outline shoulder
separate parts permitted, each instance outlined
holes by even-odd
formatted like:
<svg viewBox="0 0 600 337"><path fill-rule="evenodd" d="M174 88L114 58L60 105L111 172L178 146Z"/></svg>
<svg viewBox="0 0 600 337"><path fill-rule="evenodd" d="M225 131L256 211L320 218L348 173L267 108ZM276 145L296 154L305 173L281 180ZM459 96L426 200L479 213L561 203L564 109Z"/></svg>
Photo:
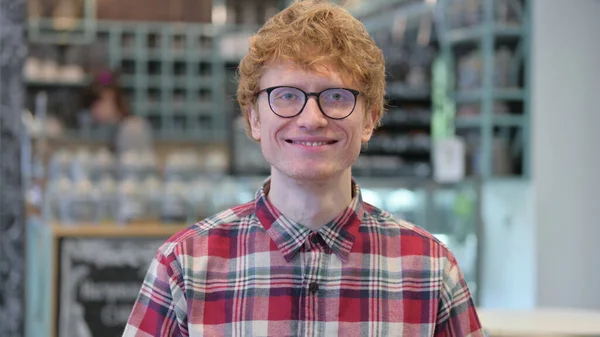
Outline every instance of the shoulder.
<svg viewBox="0 0 600 337"><path fill-rule="evenodd" d="M124 119L119 125L116 137L116 146L119 152L122 153L129 151L143 151L151 148L153 141L152 129L149 123L145 119L135 116L131 116Z"/></svg>
<svg viewBox="0 0 600 337"><path fill-rule="evenodd" d="M199 255L206 254L209 242L223 248L228 248L220 244L215 244L220 241L225 241L234 236L230 231L238 231L242 228L257 225L258 221L255 215L255 202L252 201L223 211L202 220L180 231L172 236L159 248L159 252L166 256L171 255Z"/></svg>
<svg viewBox="0 0 600 337"><path fill-rule="evenodd" d="M130 116L124 119L123 119L119 126L120 131L123 132L127 131L150 132L151 130L151 126L149 122L145 119L137 116Z"/></svg>
<svg viewBox="0 0 600 337"><path fill-rule="evenodd" d="M399 244L401 256L424 256L444 259L450 264L456 264L455 257L446 245L431 233L416 225L397 218L388 212L366 203L364 207L365 211L362 222L361 230L366 231L376 231L387 237L394 244Z"/></svg>

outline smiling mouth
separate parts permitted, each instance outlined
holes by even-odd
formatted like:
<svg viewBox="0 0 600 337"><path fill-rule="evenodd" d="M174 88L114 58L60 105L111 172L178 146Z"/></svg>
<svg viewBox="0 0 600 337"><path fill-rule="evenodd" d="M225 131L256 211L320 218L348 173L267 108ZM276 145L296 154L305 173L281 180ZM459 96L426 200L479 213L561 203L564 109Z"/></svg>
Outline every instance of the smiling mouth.
<svg viewBox="0 0 600 337"><path fill-rule="evenodd" d="M287 143L299 145L317 147L315 146L320 146L329 145L333 144L337 142L336 140L328 141L322 141L312 142L300 141L286 140Z"/></svg>

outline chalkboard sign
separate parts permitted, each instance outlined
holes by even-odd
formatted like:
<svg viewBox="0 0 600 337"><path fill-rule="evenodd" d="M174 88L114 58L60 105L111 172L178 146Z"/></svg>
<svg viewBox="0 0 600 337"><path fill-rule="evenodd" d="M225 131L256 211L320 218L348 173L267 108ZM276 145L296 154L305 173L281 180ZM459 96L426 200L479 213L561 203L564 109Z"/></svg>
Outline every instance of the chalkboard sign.
<svg viewBox="0 0 600 337"><path fill-rule="evenodd" d="M166 238L145 238L141 237L131 238L116 237L110 238L63 238L60 242L60 261L59 298L58 337L104 337L121 336L151 261L161 244L165 242Z"/></svg>

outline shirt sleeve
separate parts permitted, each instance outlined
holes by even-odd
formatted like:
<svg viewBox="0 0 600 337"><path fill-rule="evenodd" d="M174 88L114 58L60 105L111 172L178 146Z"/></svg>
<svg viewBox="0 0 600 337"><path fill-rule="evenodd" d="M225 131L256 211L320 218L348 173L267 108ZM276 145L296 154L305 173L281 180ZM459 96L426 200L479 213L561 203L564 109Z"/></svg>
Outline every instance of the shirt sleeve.
<svg viewBox="0 0 600 337"><path fill-rule="evenodd" d="M184 295L183 286L183 280L179 263L174 254L165 256L160 250L152 261L126 326L123 337L187 337L187 302Z"/></svg>
<svg viewBox="0 0 600 337"><path fill-rule="evenodd" d="M455 259L451 256L445 269L442 288L440 294L440 304L438 310L438 315L435 333L436 337L481 337L485 336L484 331L479 320L473 300L463 275Z"/></svg>

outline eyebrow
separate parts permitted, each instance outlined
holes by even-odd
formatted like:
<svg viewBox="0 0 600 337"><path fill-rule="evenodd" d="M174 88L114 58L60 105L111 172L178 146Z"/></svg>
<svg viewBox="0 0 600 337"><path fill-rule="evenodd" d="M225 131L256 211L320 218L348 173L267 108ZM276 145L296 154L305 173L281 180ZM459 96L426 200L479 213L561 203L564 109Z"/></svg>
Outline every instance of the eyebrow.
<svg viewBox="0 0 600 337"><path fill-rule="evenodd" d="M317 86L314 90L317 92L332 88L350 88L352 87L342 84L327 84L329 85ZM273 85L276 86L285 86L294 87L300 89L301 89L307 92L311 91L313 91L306 88L310 86L310 84L305 86L303 85L285 83L287 84L283 84Z"/></svg>

